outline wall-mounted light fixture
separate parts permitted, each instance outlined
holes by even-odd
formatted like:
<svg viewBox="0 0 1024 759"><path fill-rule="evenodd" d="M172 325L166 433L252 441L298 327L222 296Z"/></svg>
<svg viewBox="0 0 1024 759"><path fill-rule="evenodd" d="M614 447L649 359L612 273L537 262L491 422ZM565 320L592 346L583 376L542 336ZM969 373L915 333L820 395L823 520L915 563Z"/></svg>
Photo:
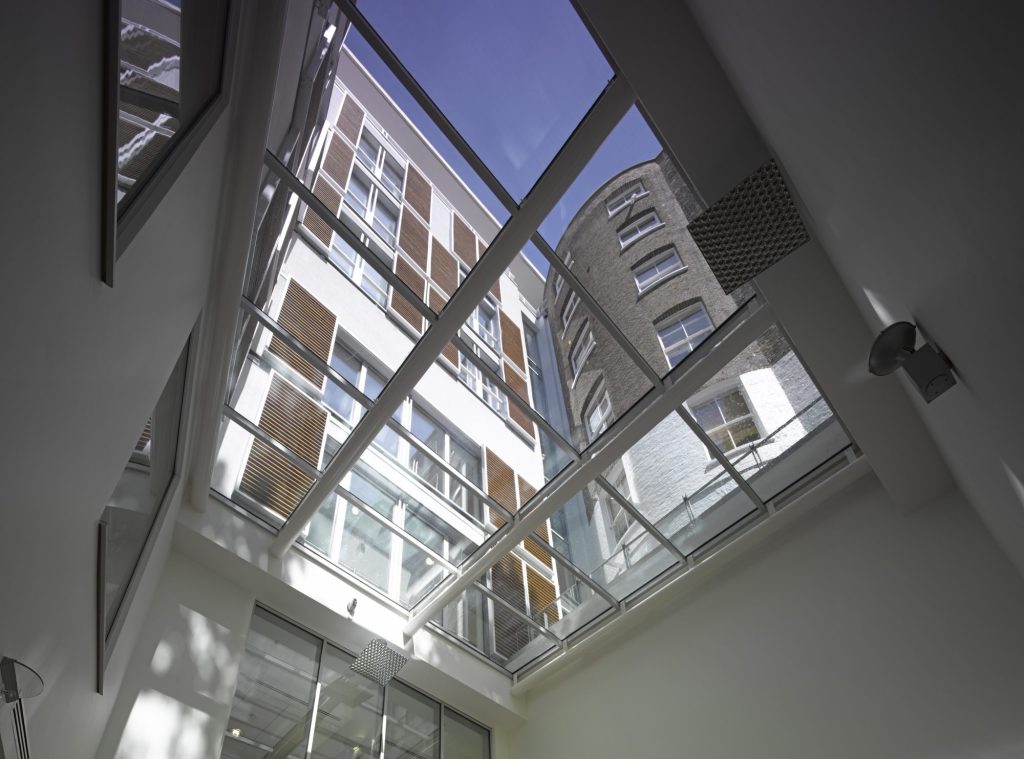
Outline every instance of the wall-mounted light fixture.
<svg viewBox="0 0 1024 759"><path fill-rule="evenodd" d="M940 349L925 338L925 344L917 348L917 326L909 322L904 321L894 323L881 332L874 342L869 356L868 367L872 375L885 376L903 368L926 401L931 402L956 384L952 363Z"/></svg>

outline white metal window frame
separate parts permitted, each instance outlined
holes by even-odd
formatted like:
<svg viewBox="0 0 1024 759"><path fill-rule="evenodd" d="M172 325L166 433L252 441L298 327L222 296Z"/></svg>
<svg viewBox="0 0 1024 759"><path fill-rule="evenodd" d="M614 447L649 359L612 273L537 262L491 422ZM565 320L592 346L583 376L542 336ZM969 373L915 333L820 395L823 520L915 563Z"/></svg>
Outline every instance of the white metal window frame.
<svg viewBox="0 0 1024 759"><path fill-rule="evenodd" d="M580 301L580 297L575 290L571 290L566 300L563 304L560 313L560 322L562 326L562 336L566 333Z"/></svg>
<svg viewBox="0 0 1024 759"><path fill-rule="evenodd" d="M358 287L382 309L386 309L391 288L387 281L369 266L359 254L354 251L350 251L344 240L337 234L333 232L331 245L328 251L328 258L335 267Z"/></svg>
<svg viewBox="0 0 1024 759"><path fill-rule="evenodd" d="M733 446L722 451L731 458L746 451L750 446L756 444L764 439L765 429L758 416L756 408L738 376L704 388L687 400L684 405L688 412L713 442L715 433L726 431ZM713 402L725 423L705 428L696 414L697 410ZM757 437L738 444L734 443L731 427L749 420L757 430ZM726 419L723 401L731 395L739 395L748 413L733 419ZM709 459L715 458L709 449L706 453Z"/></svg>
<svg viewBox="0 0 1024 759"><path fill-rule="evenodd" d="M449 139L510 212L507 223L441 314L436 314L388 270L386 279L414 304L430 325L357 427L279 531L270 549L275 556L283 556L323 500L364 452L395 409L453 340L464 346L457 334L496 278L505 271L614 128L637 100L622 76L615 76L534 186L519 203L514 200L382 41L374 36L374 30L350 0L339 0L355 28L369 36L371 45ZM720 338L698 348L701 360L687 363L664 379L645 363L637 362L654 384L654 389L630 409L630 424L618 427L615 435L604 435L584 457L552 427L549 432L573 459L569 467L547 486L542 497L495 533L487 551L472 560L414 609L402 631L409 636L431 620L448 604L519 543L570 496L589 483L668 414L679 410L684 400L768 327L774 317L759 299L752 299L720 328ZM323 215L324 206L270 153L264 160L292 191ZM677 559L676 577L689 566L687 557L639 513L631 511L632 516ZM721 463L762 512L766 508L760 498L722 456ZM594 316L608 329L609 317L597 308ZM592 590L608 599L602 586L591 584ZM576 280L563 268L567 283L574 286ZM610 619L615 620L627 611L621 606ZM613 338L622 345L625 337L612 332Z"/></svg>
<svg viewBox="0 0 1024 759"><path fill-rule="evenodd" d="M641 178L637 178L619 190L606 201L606 207L609 219L620 211L633 203L637 200L648 195L649 191L645 187Z"/></svg>
<svg viewBox="0 0 1024 759"><path fill-rule="evenodd" d="M620 230L618 234L621 249L625 249L632 244L662 227L664 224L656 210L652 209Z"/></svg>
<svg viewBox="0 0 1024 759"><path fill-rule="evenodd" d="M404 184L408 173L407 162L401 158L387 147L388 139L375 129L368 119L364 118L362 128L355 147L355 159L368 170L379 185L397 202L401 203ZM401 176L401 184L397 185L383 172L389 160L398 169ZM364 145L368 145L366 137L376 143L375 147L364 149Z"/></svg>
<svg viewBox="0 0 1024 759"><path fill-rule="evenodd" d="M636 265L631 270L639 293L644 293L666 279L678 273L684 272L688 269L683 263L676 247L672 246L653 258ZM654 276L642 281L643 277L652 271L655 271ZM662 266L671 260L674 260L674 264L664 267Z"/></svg>
<svg viewBox="0 0 1024 759"><path fill-rule="evenodd" d="M429 447L431 447L417 435L413 428L413 413L419 413L442 434L442 451L436 453L453 468L457 468L452 458L454 443L476 457L478 479L474 480L463 471L459 470L465 477L479 487L483 488L483 449L464 435L454 431L455 426L432 411L413 398L410 403L408 431ZM438 492L455 505L468 513L465 503L459 502L468 500L469 494L466 488L459 480L444 469L438 466L442 476L443 488ZM416 453L410 446L408 462L409 469L415 474L420 474L413 469L413 460ZM438 490L421 476L424 482L435 491ZM483 514L470 514L478 520Z"/></svg>
<svg viewBox="0 0 1024 759"><path fill-rule="evenodd" d="M381 185L364 169L358 161L353 161L343 195L343 203L359 218L368 225L389 250L394 250L397 246L401 220L402 206L381 189ZM394 232L386 229L378 219L377 208L382 203L394 212L395 224ZM352 192L353 178L358 175L359 179L364 180L368 188L367 200L364 205ZM320 175L326 177L325 173Z"/></svg>
<svg viewBox="0 0 1024 759"><path fill-rule="evenodd" d="M698 304L682 312L660 320L654 326L670 369L682 362L715 328L707 311L703 304ZM687 319L701 312L706 318L707 326L691 334L686 331L684 323ZM664 333L677 325L683 328L684 338L667 344ZM686 351L674 361L672 356L685 347Z"/></svg>
<svg viewBox="0 0 1024 759"><path fill-rule="evenodd" d="M594 337L592 328L588 320L584 322L579 334L574 342L570 352L570 367L572 374L574 383L578 378L587 359L597 344Z"/></svg>
<svg viewBox="0 0 1024 759"><path fill-rule="evenodd" d="M599 387L593 396L584 413L585 428L590 442L596 440L609 426L613 415L610 398L605 385L602 379ZM594 415L596 411L601 411L597 425L593 424Z"/></svg>

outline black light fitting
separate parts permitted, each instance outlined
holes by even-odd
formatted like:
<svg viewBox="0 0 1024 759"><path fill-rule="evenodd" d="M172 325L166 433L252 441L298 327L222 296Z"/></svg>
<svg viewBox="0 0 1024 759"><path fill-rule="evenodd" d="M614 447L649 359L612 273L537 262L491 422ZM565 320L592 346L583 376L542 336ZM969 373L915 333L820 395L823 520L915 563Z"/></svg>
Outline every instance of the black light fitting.
<svg viewBox="0 0 1024 759"><path fill-rule="evenodd" d="M884 376L903 368L919 391L926 402L930 403L957 383L951 362L939 348L926 339L924 346L916 348L918 327L911 322L901 321L893 324L882 331L876 339L869 355L868 366L870 373L877 376Z"/></svg>

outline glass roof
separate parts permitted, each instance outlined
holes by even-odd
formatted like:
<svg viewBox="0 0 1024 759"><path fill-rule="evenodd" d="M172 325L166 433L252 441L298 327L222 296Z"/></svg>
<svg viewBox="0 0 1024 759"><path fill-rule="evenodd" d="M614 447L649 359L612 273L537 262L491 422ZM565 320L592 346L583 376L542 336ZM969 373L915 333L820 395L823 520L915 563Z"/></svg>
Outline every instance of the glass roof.
<svg viewBox="0 0 1024 759"><path fill-rule="evenodd" d="M704 206L618 82L605 86L611 72L567 3L475 4L462 15L377 1L358 5L367 18L349 27L333 10L322 26L337 23L340 31L321 35L319 65L338 72L321 99L299 104L311 126L290 150L270 150L243 301L213 488L275 529L280 546L296 541L381 598L408 612L412 631L425 624L460 641L512 674L560 652L661 584L687 570L711 542L770 515L792 487L852 444L754 288L724 292L686 229ZM538 55L525 54L518 35L484 35L497 14L509 30L528 23ZM557 153L581 171L542 170ZM519 64L542 86L533 91L519 86ZM562 50L549 50L548 38L566 40Z"/></svg>
<svg viewBox="0 0 1024 759"><path fill-rule="evenodd" d="M517 201L522 199L611 78L611 69L568 0L526 0L516 3L476 2L407 3L396 0L373 0L357 4L375 29ZM353 50L363 56L365 43L353 43Z"/></svg>

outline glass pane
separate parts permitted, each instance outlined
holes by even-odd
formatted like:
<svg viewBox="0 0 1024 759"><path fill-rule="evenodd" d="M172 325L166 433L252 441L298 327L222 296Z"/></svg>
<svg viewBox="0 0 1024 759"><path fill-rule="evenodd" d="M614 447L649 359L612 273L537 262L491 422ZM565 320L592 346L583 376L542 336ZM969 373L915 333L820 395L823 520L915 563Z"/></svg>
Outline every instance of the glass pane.
<svg viewBox="0 0 1024 759"><path fill-rule="evenodd" d="M512 4L492 3L407 4L386 0L361 3L359 8L459 131L516 199L522 199L611 78L612 72L569 2L562 0L531 0ZM363 46L352 40L352 46L360 53ZM527 51L521 40L531 40Z"/></svg>
<svg viewBox="0 0 1024 759"><path fill-rule="evenodd" d="M303 541L335 563L359 577L407 608L411 608L449 575L445 562L460 562L479 545L485 533L458 518L450 509L428 495L429 491L419 485L385 452L376 447L364 452L353 471L343 478L339 494L326 499L308 527ZM391 523L385 525L375 514Z"/></svg>
<svg viewBox="0 0 1024 759"><path fill-rule="evenodd" d="M104 600L105 628L109 634L149 537L175 469L183 391L187 366L188 346L186 345L173 370L152 414L145 425L103 513L103 519L106 524Z"/></svg>
<svg viewBox="0 0 1024 759"><path fill-rule="evenodd" d="M443 753L444 759L490 759L490 731L445 707L443 715Z"/></svg>
<svg viewBox="0 0 1024 759"><path fill-rule="evenodd" d="M635 107L624 117L541 226L540 231L555 255L562 259L650 367L662 376L682 361L751 295L747 287L725 294L686 228L703 209L700 201ZM553 274L545 287L544 301L550 313L560 313L568 296Z"/></svg>
<svg viewBox="0 0 1024 759"><path fill-rule="evenodd" d="M507 215L464 162L444 160L451 148L435 130L426 129L418 109L402 111L409 98L372 52L354 42L359 35L349 27L340 55L334 86L326 89L323 102L310 119L319 125L302 149L306 159L292 170L358 241L358 245L334 233L328 221L299 203L291 207L299 222L296 235L315 253L328 260L391 317L390 321L408 336L418 336L425 326L414 302L389 292L388 284L365 262L375 257L415 292L417 301L439 309L438 300L450 297L459 284L458 266L472 267ZM274 225L290 234L294 225L279 226L276 219ZM361 340L361 334L352 330L354 338Z"/></svg>
<svg viewBox="0 0 1024 759"><path fill-rule="evenodd" d="M131 0L123 3L120 30L120 48L119 79L121 107L118 115L117 138L117 202L121 201L143 180L165 151L179 128L178 114L180 107L179 85L181 62L181 8L171 4Z"/></svg>
<svg viewBox="0 0 1024 759"><path fill-rule="evenodd" d="M440 759L440 704L393 679L387 688L384 759Z"/></svg>
<svg viewBox="0 0 1024 759"><path fill-rule="evenodd" d="M593 484L575 495L551 516L552 545L592 579L600 584L620 601L644 585L677 564L676 558L628 514L605 488ZM630 492L622 479L625 471L620 467L614 467L614 481L623 492Z"/></svg>
<svg viewBox="0 0 1024 759"><path fill-rule="evenodd" d="M678 414L672 413L660 422L603 474L622 498L626 499L684 553L690 553L747 515L756 511L756 506L709 452ZM641 554L650 541L643 541L632 549Z"/></svg>
<svg viewBox="0 0 1024 759"><path fill-rule="evenodd" d="M489 602L485 594L476 587L469 587L459 597L444 608L432 622L484 654L491 650L488 642L491 638Z"/></svg>
<svg viewBox="0 0 1024 759"><path fill-rule="evenodd" d="M848 437L779 328L773 325L687 401L686 407L721 450L729 455L735 467L763 500L768 500L850 444Z"/></svg>
<svg viewBox="0 0 1024 759"><path fill-rule="evenodd" d="M316 685L317 664L321 645L319 639L257 607L253 617L241 663L234 698L225 736L222 758L262 756L303 757L306 747Z"/></svg>
<svg viewBox="0 0 1024 759"><path fill-rule="evenodd" d="M541 564L530 561L526 571L526 582L530 616L538 624L547 629L561 639L566 638L612 608L611 604L565 566L562 562L551 555L541 537L530 536L523 544L526 552ZM548 537L548 529L542 528L542 537Z"/></svg>
<svg viewBox="0 0 1024 759"><path fill-rule="evenodd" d="M382 720L384 689L376 683L352 671L351 667L354 657L330 645L325 645L320 671L320 687L317 718L310 757L327 758L373 756L380 736Z"/></svg>
<svg viewBox="0 0 1024 759"><path fill-rule="evenodd" d="M273 525L279 526L311 487L314 480L284 456L261 441L235 422L224 417L219 432L220 442L211 479L211 489Z"/></svg>
<svg viewBox="0 0 1024 759"><path fill-rule="evenodd" d="M538 319L535 325L538 334L551 345L555 367L552 374L559 379L560 399L549 401L546 419L568 427L570 440L580 450L585 449L653 387L650 380L629 356L593 312L582 301L567 282L560 286L558 298L553 297L553 284L546 282L540 285L544 290L548 317Z"/></svg>

